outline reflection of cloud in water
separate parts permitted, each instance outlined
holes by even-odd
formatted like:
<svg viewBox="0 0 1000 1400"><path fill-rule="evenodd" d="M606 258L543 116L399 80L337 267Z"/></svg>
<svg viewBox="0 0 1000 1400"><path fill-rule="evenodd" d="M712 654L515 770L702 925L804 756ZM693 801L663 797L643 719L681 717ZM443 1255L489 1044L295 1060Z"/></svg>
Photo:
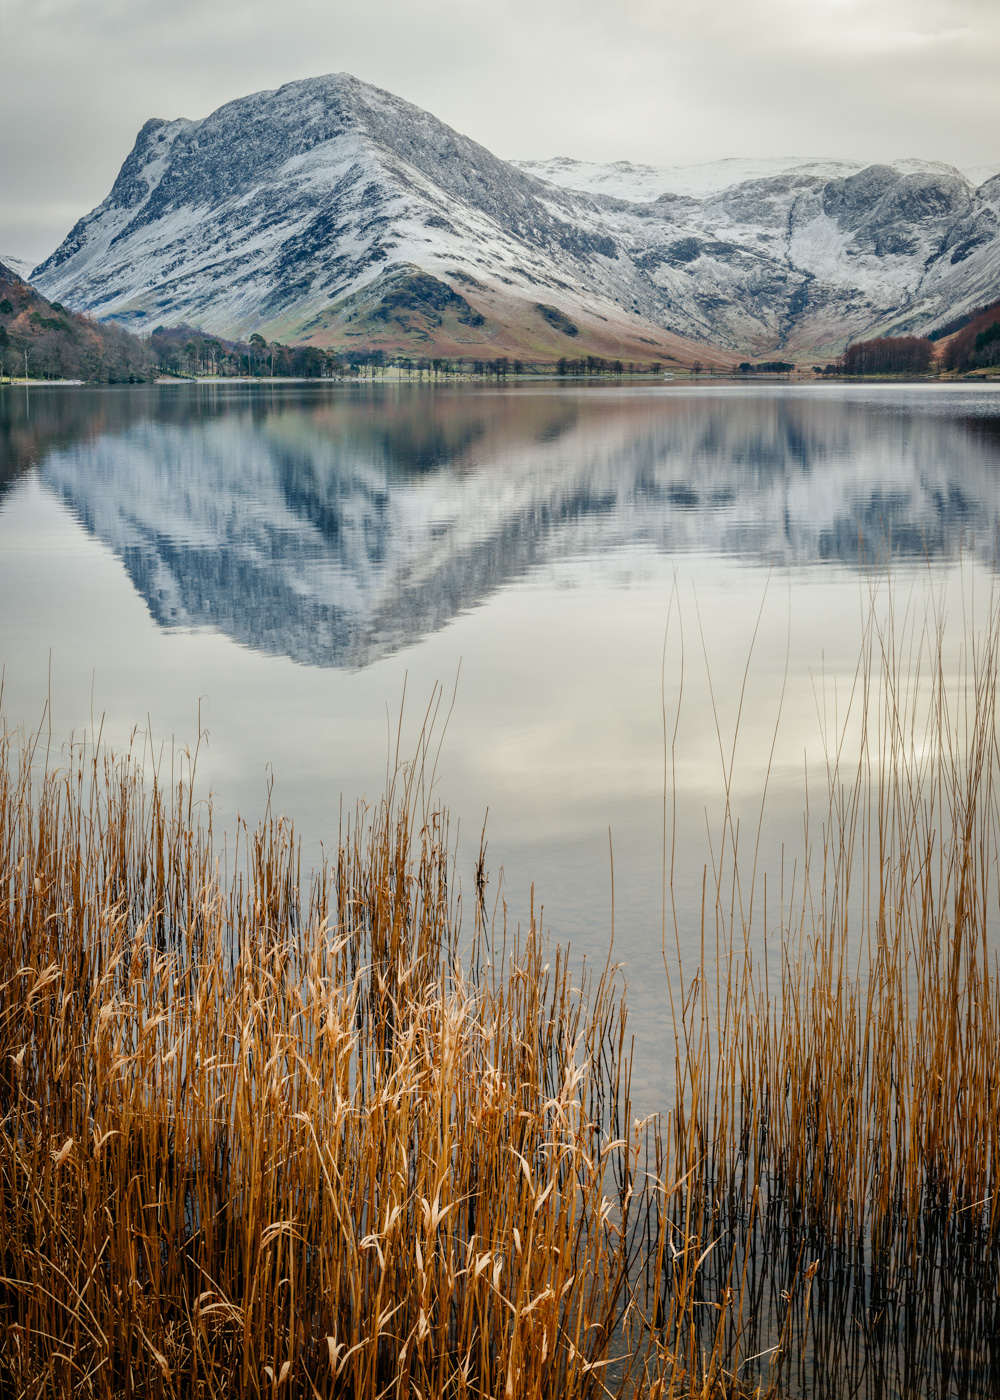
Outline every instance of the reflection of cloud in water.
<svg viewBox="0 0 1000 1400"><path fill-rule="evenodd" d="M822 394L754 396L535 392L358 393L253 404L230 399L215 410L152 412L48 446L41 467L43 479L118 556L161 625L212 625L253 648L320 665L362 665L433 630L538 564L569 555L594 557L623 546L727 554L753 563L857 565L882 553L888 536L898 555L948 557L973 548L991 560L1000 516L1000 449L994 424L925 411L932 394L893 407Z"/></svg>

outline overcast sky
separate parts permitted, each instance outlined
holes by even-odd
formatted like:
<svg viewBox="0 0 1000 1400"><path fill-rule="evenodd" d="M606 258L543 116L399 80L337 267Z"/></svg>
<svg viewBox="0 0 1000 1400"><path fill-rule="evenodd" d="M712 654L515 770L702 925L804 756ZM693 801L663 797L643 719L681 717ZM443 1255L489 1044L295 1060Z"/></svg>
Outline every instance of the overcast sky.
<svg viewBox="0 0 1000 1400"><path fill-rule="evenodd" d="M415 102L504 157L576 157L679 165L727 156L808 155L883 160L915 155L967 167L999 163L1000 0L348 0L0 0L1 252L39 262L60 242L77 218L103 199L145 118L201 117L229 99L305 76L344 70Z"/></svg>

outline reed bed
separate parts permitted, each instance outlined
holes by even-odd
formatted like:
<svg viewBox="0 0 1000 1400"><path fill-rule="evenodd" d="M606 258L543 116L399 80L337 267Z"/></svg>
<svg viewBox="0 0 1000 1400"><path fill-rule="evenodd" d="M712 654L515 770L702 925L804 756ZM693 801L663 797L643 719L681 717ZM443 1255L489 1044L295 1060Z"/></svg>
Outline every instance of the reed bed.
<svg viewBox="0 0 1000 1400"><path fill-rule="evenodd" d="M698 1284L701 1300L715 1315L693 1312L697 1332L719 1365L743 1373L751 1356L789 1396L989 1396L1000 1393L1000 1303L995 1282L1000 1273L1000 913L997 901L1000 751L997 730L1000 618L993 599L978 630L969 622L961 655L947 656L940 612L924 626L889 597L874 597L847 714L830 734L821 817L807 809L804 858L769 880L755 878L759 853L741 859L737 825L727 807L713 882L707 881L700 967L668 965L674 1001L678 1100L669 1126L676 1170L691 1174L683 1227L710 1246Z"/></svg>
<svg viewBox="0 0 1000 1400"><path fill-rule="evenodd" d="M633 1122L626 1012L618 969L578 970L545 940L535 910L513 931L502 907L488 911L482 849L464 916L446 814L426 803L422 763L398 770L383 799L343 829L335 862L304 880L291 824L274 817L242 835L227 876L214 847L210 806L195 804L193 774L166 784L135 761L70 747L57 767L5 735L0 753L0 1392L14 1396L171 1397L643 1397L647 1400L719 1400L726 1396L978 1397L1000 1394L1000 982L997 971L1000 617L995 608L949 670L940 626L915 638L874 605L846 721L831 733L821 817L809 808L803 860L766 882L742 854L730 807L705 891L700 965L667 962L677 1095L660 1119Z"/></svg>
<svg viewBox="0 0 1000 1400"><path fill-rule="evenodd" d="M225 882L212 846L211 817L193 805L190 783L146 782L139 765L73 749L63 766L33 778L31 757L6 736L0 755L0 1314L0 1389L11 1396L589 1396L603 1393L612 1365L621 1391L658 1375L655 1343L640 1347L624 1319L633 1258L650 1195L635 1172L647 1129L630 1124L624 1010L614 967L574 983L561 950L547 951L535 916L515 935L487 921L481 896L464 949L444 814L422 809L418 769L400 774L385 800L345 831L335 865L303 888L291 826L274 818L246 836L240 876Z"/></svg>

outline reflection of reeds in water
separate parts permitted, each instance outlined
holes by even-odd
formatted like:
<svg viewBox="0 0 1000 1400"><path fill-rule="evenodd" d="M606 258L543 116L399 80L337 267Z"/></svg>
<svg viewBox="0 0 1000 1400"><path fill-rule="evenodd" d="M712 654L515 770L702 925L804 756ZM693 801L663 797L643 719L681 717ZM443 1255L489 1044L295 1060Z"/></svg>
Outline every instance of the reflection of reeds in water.
<svg viewBox="0 0 1000 1400"><path fill-rule="evenodd" d="M998 743L996 718L1000 620L992 611L984 631L969 637L957 674L948 675L940 627L917 636L889 620L878 624L874 606L848 717L830 748L828 797L819 830L810 814L804 868L753 895L739 869L736 826L726 819L727 856L706 899L706 954L694 978L675 986L679 1094L673 1130L677 1169L692 1172L687 1231L713 1247L702 1266L698 1337L730 1368L761 1352L781 1393L815 1396L994 1396L1000 1393L1000 1246L1000 989L997 972Z"/></svg>
<svg viewBox="0 0 1000 1400"><path fill-rule="evenodd" d="M576 989L562 951L547 951L535 918L517 935L487 915L481 859L474 914L464 938L445 817L424 804L421 765L400 772L381 805L361 813L342 841L335 867L303 885L291 828L274 818L247 836L238 876L224 881L189 782L165 788L136 767L77 749L42 778L8 735L0 759L0 1318L0 1387L13 1396L595 1397L608 1391L660 1400L744 1394L931 1397L996 1396L1000 1200L1000 1000L992 945L998 829L996 716L999 626L993 616L956 682L946 674L940 641L912 650L872 624L848 723L830 749L828 805L803 870L755 899L740 869L735 821L705 899L705 952L699 969L672 970L678 1098L660 1125L631 1123L624 1011L611 966Z"/></svg>

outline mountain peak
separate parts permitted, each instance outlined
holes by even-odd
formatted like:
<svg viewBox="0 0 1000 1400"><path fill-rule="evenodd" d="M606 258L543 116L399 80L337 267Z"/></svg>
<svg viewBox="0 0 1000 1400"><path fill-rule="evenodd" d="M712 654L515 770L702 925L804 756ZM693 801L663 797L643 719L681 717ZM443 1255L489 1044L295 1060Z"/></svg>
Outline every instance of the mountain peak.
<svg viewBox="0 0 1000 1400"><path fill-rule="evenodd" d="M934 324L982 300L1000 272L1000 193L943 164L909 159L886 165L804 158L717 161L697 166L661 168L620 160L604 166L563 156L544 162L507 162L411 103L343 72L298 80L228 102L204 118L146 121L107 198L78 224L34 276L41 288L70 306L138 328L185 322L224 336L304 337L342 347L370 334L388 350L438 348L449 354L519 353L529 358L565 354L558 318L579 328L576 349L633 360L755 352L821 346L826 353L860 332ZM368 324L355 298L376 282L392 300L397 269L415 269L468 303L471 316L444 329L410 316ZM538 316L539 304L557 310L555 320Z"/></svg>

